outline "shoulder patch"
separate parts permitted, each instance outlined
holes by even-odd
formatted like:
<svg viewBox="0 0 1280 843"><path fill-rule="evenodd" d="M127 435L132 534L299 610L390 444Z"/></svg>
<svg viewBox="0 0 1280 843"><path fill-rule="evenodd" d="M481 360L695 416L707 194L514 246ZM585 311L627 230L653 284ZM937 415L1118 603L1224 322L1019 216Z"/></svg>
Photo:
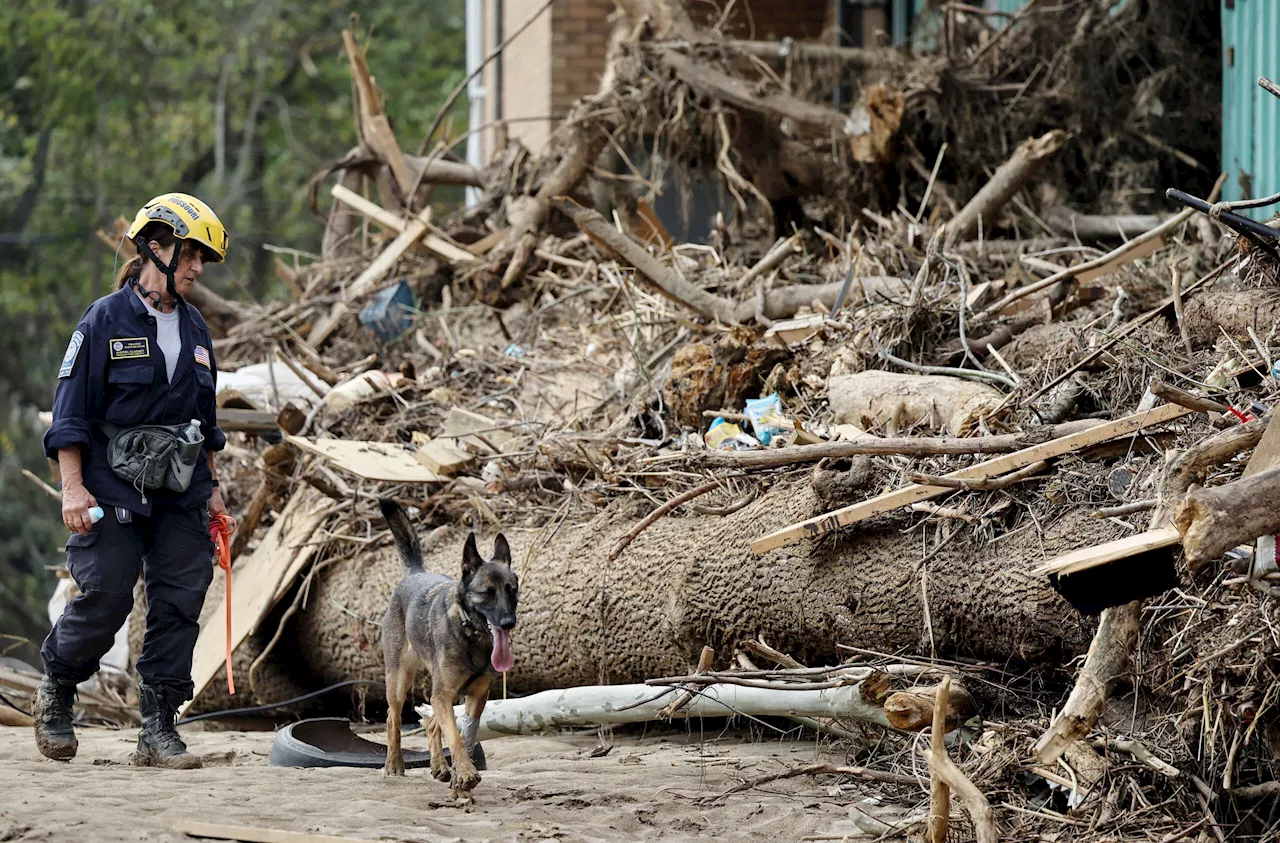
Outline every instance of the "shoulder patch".
<svg viewBox="0 0 1280 843"><path fill-rule="evenodd" d="M110 357L111 361L144 358L150 357L149 340L145 336L136 338L113 338L110 342Z"/></svg>
<svg viewBox="0 0 1280 843"><path fill-rule="evenodd" d="M208 350L204 346L196 345L194 351L194 356L197 363L204 365L207 369L211 369L209 354Z"/></svg>
<svg viewBox="0 0 1280 843"><path fill-rule="evenodd" d="M58 378L67 378L71 375L80 349L84 340L84 334L78 330L73 333L68 347L64 355L58 374Z"/></svg>

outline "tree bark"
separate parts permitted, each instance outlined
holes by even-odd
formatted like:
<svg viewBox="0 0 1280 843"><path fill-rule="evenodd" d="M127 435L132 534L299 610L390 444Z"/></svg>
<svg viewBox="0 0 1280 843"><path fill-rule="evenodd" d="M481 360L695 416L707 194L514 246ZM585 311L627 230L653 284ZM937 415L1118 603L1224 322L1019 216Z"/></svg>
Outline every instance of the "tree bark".
<svg viewBox="0 0 1280 843"><path fill-rule="evenodd" d="M608 551L649 508L618 501L584 524L563 524L550 535L531 527L504 528L521 582L521 609L513 639L515 661L509 688L520 693L575 686L644 681L655 676L687 674L705 645L729 653L739 641L760 636L805 664L833 664L840 659L837 641L886 651L927 649L931 638L938 651L1020 663L1056 663L1084 650L1089 637L1088 625L1032 570L1044 560L1039 542L982 543L962 532L922 563L928 577L928 623L916 563L921 557L919 533L902 530L912 516L897 512L816 542L806 541L762 557L750 553L747 539L819 512L823 506L805 480L784 481L743 509L727 516L667 516L644 531L628 546L623 567L606 562ZM380 626L392 587L404 577L402 563L384 535L382 546L367 547L318 573L306 606L277 647L293 654L322 682L382 677ZM1093 520L1082 510L1046 528L1044 553L1069 548L1084 527L1100 539L1115 537L1121 528ZM425 555L427 570L458 577L465 530L455 530Z"/></svg>
<svg viewBox="0 0 1280 843"><path fill-rule="evenodd" d="M1255 538L1280 531L1280 468L1274 468L1236 481L1212 488L1196 488L1189 492L1176 509L1175 522L1181 534L1187 561L1193 570L1218 557L1240 544L1251 543Z"/></svg>
<svg viewBox="0 0 1280 843"><path fill-rule="evenodd" d="M1248 343L1248 328L1253 327L1261 336L1265 336L1270 326L1280 321L1280 294L1273 288L1242 290L1215 290L1212 295L1199 295L1187 299L1184 305L1185 325L1195 344L1201 347L1214 344L1221 340L1223 331L1233 338Z"/></svg>

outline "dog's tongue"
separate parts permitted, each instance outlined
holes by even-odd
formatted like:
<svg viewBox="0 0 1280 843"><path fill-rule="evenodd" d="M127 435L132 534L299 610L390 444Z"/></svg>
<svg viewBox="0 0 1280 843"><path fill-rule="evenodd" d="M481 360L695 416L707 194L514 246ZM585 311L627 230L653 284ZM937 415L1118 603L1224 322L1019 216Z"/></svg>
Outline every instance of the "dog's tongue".
<svg viewBox="0 0 1280 843"><path fill-rule="evenodd" d="M490 625L490 630L493 642L493 647L491 655L491 663L495 670L502 673L510 671L514 664L514 660L510 645L510 634L508 630L504 630Z"/></svg>

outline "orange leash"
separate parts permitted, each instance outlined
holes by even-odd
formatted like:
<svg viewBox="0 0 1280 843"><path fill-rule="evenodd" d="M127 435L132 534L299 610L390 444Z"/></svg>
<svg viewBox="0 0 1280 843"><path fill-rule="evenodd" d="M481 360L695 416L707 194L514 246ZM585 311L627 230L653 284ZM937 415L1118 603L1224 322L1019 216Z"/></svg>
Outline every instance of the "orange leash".
<svg viewBox="0 0 1280 843"><path fill-rule="evenodd" d="M218 557L218 564L226 573L226 670L229 695L235 695L232 667L232 621L231 570L230 537L237 527L235 520L225 513L210 518L209 529L210 538L214 542Z"/></svg>

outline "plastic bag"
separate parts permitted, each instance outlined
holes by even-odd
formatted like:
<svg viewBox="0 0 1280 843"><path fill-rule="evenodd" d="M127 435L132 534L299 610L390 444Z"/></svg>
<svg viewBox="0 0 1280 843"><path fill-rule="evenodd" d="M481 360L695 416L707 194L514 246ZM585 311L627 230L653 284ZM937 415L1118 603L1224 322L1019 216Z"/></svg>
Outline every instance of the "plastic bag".
<svg viewBox="0 0 1280 843"><path fill-rule="evenodd" d="M752 450L760 447L761 443L751 436L743 432L738 425L726 422L722 417L717 417L712 423L705 436L705 441L710 448L718 450Z"/></svg>
<svg viewBox="0 0 1280 843"><path fill-rule="evenodd" d="M751 425L752 432L762 445L769 447L773 436L785 430L781 425L785 421L779 396L774 393L768 396L756 399L747 399L744 413Z"/></svg>

